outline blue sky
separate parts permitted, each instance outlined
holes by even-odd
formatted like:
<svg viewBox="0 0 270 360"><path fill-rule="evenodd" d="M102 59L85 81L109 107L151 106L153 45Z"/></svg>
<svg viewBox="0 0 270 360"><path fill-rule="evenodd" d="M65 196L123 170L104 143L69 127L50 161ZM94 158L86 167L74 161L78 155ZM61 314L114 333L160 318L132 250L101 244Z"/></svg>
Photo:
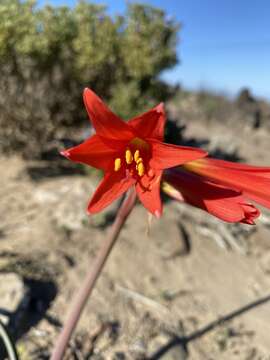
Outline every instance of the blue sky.
<svg viewBox="0 0 270 360"><path fill-rule="evenodd" d="M180 42L178 48L178 55L181 61L175 68L164 73L164 78L173 83L180 82L185 88L196 89L209 88L229 95L237 93L241 87L248 86L255 95L270 98L270 0L253 1L249 0L168 0L146 0L141 2L153 5L164 9L168 15L176 18L183 25L180 34ZM106 4L111 14L124 12L127 1L123 0L109 0L105 1L91 0L92 3ZM39 5L47 3L58 5L66 5L73 6L77 0L38 0Z"/></svg>

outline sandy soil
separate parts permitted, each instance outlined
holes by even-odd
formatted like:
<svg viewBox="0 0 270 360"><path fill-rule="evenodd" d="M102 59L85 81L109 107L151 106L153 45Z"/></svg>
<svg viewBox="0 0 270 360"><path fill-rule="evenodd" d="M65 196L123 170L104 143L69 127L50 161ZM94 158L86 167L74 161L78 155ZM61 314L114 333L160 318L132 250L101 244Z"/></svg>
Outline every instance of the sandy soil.
<svg viewBox="0 0 270 360"><path fill-rule="evenodd" d="M201 211L167 201L162 219L152 222L149 236L146 211L138 204L124 228L87 306L65 359L193 359L241 359L249 360L270 358L270 214L266 211L256 227L224 224ZM108 224L114 209L109 209L106 214L89 219L85 213L85 208L98 180L75 172L67 176L54 170L54 163L40 162L26 162L17 157L0 158L0 215L0 292L10 291L11 298L15 299L6 279L7 274L15 274L23 284L22 297L15 305L10 321L11 330L18 339L17 343L21 359L47 359L73 296L79 287L109 229ZM244 159L256 164L269 164L270 145L269 134L262 130L254 132L247 128L234 132L224 125L212 125L210 139L209 130L204 124L188 124L186 136L210 140L209 147L218 146L225 150L233 145ZM0 299L0 308L6 307Z"/></svg>

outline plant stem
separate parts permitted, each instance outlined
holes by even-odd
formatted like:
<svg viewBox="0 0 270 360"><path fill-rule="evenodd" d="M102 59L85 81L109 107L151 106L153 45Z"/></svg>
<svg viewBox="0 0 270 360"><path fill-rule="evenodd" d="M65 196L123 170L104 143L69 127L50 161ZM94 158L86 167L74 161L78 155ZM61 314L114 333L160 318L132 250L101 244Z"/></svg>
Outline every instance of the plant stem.
<svg viewBox="0 0 270 360"><path fill-rule="evenodd" d="M67 317L67 320L63 328L57 341L50 360L62 360L69 341L79 319L83 309L90 295L113 246L127 218L135 204L136 198L136 192L132 189L123 202L118 211L110 232L108 237L105 241L98 254L83 284L78 293Z"/></svg>
<svg viewBox="0 0 270 360"><path fill-rule="evenodd" d="M2 340L5 347L6 352L10 360L19 360L15 345L10 336L7 330L5 325L3 324L1 320L0 321L0 337ZM2 351L1 352L2 354Z"/></svg>

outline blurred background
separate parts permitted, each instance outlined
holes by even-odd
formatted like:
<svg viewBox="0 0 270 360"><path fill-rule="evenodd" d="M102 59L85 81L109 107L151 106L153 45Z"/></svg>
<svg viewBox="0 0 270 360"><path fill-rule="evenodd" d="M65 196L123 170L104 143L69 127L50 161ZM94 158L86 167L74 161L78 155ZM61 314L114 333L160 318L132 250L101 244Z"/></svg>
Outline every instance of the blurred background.
<svg viewBox="0 0 270 360"><path fill-rule="evenodd" d="M114 217L118 204L112 206L102 214L89 218L84 211L101 175L91 168L69 162L58 154L60 150L82 142L92 131L82 100L83 87L91 87L122 119L128 119L164 101L167 113L166 140L173 143L203 147L215 157L266 166L270 165L270 78L269 74L270 52L270 4L265 0L254 3L242 1L194 1L152 0L140 2L119 0L96 1L54 0L0 0L0 215L0 314L17 343L21 359L47 359L65 316L72 295L77 289ZM145 210L138 205L125 228L87 307L66 359L232 359L267 359L270 353L269 297L270 275L270 214L265 210L256 227L226 224L198 210L164 199L165 209L163 219L152 223L150 235L146 234Z"/></svg>

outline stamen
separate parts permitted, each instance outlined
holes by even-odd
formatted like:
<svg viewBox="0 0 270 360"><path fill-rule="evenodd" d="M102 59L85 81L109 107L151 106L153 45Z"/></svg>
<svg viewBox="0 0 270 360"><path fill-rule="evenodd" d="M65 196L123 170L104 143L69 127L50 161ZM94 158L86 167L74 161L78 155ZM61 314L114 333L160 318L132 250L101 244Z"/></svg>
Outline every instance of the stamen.
<svg viewBox="0 0 270 360"><path fill-rule="evenodd" d="M137 165L137 169L138 173L139 176L143 176L145 172L145 170L143 162L139 162Z"/></svg>
<svg viewBox="0 0 270 360"><path fill-rule="evenodd" d="M120 158L116 158L114 162L114 171L119 171L121 167L121 159Z"/></svg>
<svg viewBox="0 0 270 360"><path fill-rule="evenodd" d="M136 161L137 165L138 164L141 162L143 162L143 160L140 156Z"/></svg>
<svg viewBox="0 0 270 360"><path fill-rule="evenodd" d="M133 157L131 152L128 148L125 153L126 162L127 164L131 164L133 160Z"/></svg>
<svg viewBox="0 0 270 360"><path fill-rule="evenodd" d="M138 159L140 158L140 154L139 150L136 150L134 154L134 159L137 164Z"/></svg>

